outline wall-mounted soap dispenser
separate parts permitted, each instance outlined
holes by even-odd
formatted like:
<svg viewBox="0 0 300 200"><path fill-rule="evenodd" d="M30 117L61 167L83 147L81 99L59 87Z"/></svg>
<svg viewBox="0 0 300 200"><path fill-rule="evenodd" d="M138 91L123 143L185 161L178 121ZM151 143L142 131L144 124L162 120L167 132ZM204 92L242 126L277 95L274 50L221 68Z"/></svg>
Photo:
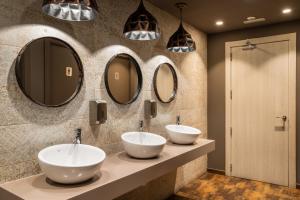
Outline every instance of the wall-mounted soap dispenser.
<svg viewBox="0 0 300 200"><path fill-rule="evenodd" d="M107 120L107 103L105 101L99 100L101 101L90 101L90 124L93 125L97 125L104 124Z"/></svg>
<svg viewBox="0 0 300 200"><path fill-rule="evenodd" d="M153 100L147 100L144 102L145 114L145 118L147 119L151 119L156 117L157 115L157 102Z"/></svg>

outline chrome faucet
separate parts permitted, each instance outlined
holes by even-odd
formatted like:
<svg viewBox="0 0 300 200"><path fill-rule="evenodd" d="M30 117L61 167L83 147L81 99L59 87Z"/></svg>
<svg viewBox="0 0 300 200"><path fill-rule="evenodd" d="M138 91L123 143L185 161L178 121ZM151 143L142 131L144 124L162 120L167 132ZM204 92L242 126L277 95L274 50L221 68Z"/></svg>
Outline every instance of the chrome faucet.
<svg viewBox="0 0 300 200"><path fill-rule="evenodd" d="M81 144L82 137L81 130L82 132L81 128L79 128L75 130L76 135L74 140L73 141L74 144Z"/></svg>
<svg viewBox="0 0 300 200"><path fill-rule="evenodd" d="M179 115L177 116L176 117L176 124L178 125L182 124L181 123L180 115Z"/></svg>
<svg viewBox="0 0 300 200"><path fill-rule="evenodd" d="M139 122L139 128L140 132L143 132L144 130L144 122L145 121L141 120Z"/></svg>

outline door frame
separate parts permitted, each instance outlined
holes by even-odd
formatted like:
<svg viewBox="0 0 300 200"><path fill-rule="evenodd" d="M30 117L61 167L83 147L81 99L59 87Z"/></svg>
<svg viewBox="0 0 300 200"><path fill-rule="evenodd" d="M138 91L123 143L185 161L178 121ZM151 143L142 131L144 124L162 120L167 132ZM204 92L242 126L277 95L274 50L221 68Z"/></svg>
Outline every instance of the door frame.
<svg viewBox="0 0 300 200"><path fill-rule="evenodd" d="M289 112L288 116L289 130L289 144L288 151L289 155L288 168L289 172L288 179L289 187L294 188L296 187L296 33L292 33L288 34L285 34L266 37L256 38L237 41L227 42L225 44L225 96L225 136L225 171L226 175L231 176L231 119L231 94L232 96L231 87L231 74L232 48L236 47L240 47L245 45L247 41L249 41L254 44L273 42L288 41L289 43Z"/></svg>

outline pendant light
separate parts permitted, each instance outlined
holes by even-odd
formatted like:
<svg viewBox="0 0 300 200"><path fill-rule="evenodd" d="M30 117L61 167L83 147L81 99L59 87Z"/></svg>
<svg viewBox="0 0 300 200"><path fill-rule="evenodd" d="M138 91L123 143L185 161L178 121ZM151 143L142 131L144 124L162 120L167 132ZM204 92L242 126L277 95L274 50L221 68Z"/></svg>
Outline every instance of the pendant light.
<svg viewBox="0 0 300 200"><path fill-rule="evenodd" d="M44 13L50 16L60 19L70 21L89 21L95 19L96 15L98 11L98 7L96 1L97 0L44 0L43 2L42 9Z"/></svg>
<svg viewBox="0 0 300 200"><path fill-rule="evenodd" d="M196 50L196 46L194 41L192 38L191 34L190 34L184 29L183 25L182 12L183 8L187 6L187 4L185 3L178 3L174 5L180 10L180 25L177 31L173 34L169 40L167 47L168 50L172 52L181 53L191 52Z"/></svg>
<svg viewBox="0 0 300 200"><path fill-rule="evenodd" d="M143 0L141 0L138 8L128 19L125 25L123 33L124 37L131 40L152 40L159 39L160 37L160 29L157 21L153 15L149 12L146 9L144 5Z"/></svg>

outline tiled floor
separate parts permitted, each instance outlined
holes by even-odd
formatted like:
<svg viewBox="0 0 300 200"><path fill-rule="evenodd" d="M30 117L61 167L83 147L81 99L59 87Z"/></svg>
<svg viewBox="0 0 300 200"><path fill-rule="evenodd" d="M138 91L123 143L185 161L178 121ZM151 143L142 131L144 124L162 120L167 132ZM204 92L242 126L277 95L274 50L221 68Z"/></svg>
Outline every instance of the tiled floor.
<svg viewBox="0 0 300 200"><path fill-rule="evenodd" d="M175 195L168 200L300 200L300 189L290 189L286 187L279 186L260 182L237 178L224 176L222 175L208 173L194 181L182 189Z"/></svg>

